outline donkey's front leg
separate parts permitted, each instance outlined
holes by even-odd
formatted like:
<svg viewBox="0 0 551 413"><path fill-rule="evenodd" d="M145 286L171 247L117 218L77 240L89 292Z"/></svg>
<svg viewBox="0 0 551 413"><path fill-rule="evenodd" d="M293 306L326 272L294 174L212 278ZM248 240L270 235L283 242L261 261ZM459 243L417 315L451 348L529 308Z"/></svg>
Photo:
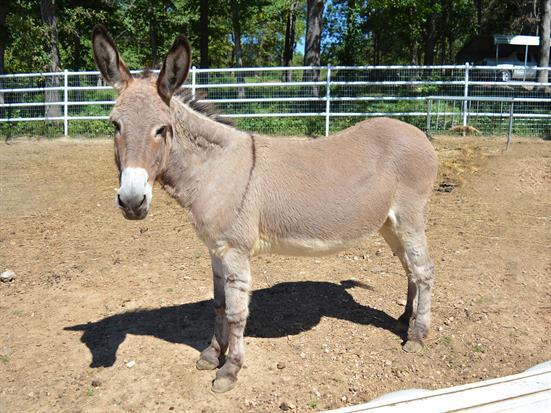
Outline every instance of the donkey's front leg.
<svg viewBox="0 0 551 413"><path fill-rule="evenodd" d="M201 370L211 370L218 367L220 358L225 354L228 344L228 324L225 315L225 309L226 305L224 287L224 276L223 267L220 259L211 253L211 263L213 276L214 298L214 306L215 320L214 333L210 344L201 354L199 359L196 364L196 367Z"/></svg>
<svg viewBox="0 0 551 413"><path fill-rule="evenodd" d="M221 260L225 281L224 287L226 303L226 310L225 314L228 325L228 353L226 357L226 361L222 368L217 372L212 388L214 392L220 393L230 390L235 386L237 379L237 375L243 365L244 359L244 350L243 337L248 314L249 296L251 281L249 254L232 249L226 252Z"/></svg>

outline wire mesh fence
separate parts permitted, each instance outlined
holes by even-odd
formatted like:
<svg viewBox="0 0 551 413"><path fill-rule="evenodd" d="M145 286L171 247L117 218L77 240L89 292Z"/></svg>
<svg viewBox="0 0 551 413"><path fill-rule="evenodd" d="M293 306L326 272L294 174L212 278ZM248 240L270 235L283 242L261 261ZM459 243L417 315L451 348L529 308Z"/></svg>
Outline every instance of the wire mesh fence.
<svg viewBox="0 0 551 413"><path fill-rule="evenodd" d="M513 68L505 76L503 67L472 67L467 64L448 66L416 66L306 67L198 69L192 68L184 86L191 89L197 98L215 103L222 115L233 118L239 129L273 135L323 135L338 131L363 119L376 116L392 116L411 123L430 133L444 133L457 126L472 126L484 134L506 135L511 127L514 135L551 138L551 83L536 83L534 73L548 68L533 70L528 74ZM112 127L106 120L117 96L111 87L103 82L98 72L66 72L6 75L0 76L0 132L4 137L31 136L103 136L112 134Z"/></svg>

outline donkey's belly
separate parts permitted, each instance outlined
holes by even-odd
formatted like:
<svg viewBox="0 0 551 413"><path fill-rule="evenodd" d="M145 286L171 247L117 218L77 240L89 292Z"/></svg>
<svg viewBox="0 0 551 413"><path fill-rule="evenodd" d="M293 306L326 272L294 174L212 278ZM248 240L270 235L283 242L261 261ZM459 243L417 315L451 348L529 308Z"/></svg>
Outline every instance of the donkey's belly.
<svg viewBox="0 0 551 413"><path fill-rule="evenodd" d="M272 253L285 255L302 256L318 256L332 254L354 246L368 237L361 237L361 238L349 240L333 240L311 239L290 238L282 239L271 239L259 238L256 242L253 249L253 255L257 255L265 253Z"/></svg>

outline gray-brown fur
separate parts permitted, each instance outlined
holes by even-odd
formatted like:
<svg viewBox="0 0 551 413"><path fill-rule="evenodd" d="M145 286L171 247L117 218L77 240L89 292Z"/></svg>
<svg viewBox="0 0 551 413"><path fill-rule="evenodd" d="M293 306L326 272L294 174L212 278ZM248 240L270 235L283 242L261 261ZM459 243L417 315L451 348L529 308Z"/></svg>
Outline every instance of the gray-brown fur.
<svg viewBox="0 0 551 413"><path fill-rule="evenodd" d="M213 391L222 392L233 388L244 359L243 334L248 313L249 294L251 286L250 257L255 254L272 252L299 255L313 255L333 253L361 241L374 231L379 231L401 261L408 277L407 306L399 321L410 328L404 350L417 352L429 329L433 267L427 249L425 233L425 211L436 174L437 162L435 152L424 134L416 128L400 121L384 118L363 121L331 137L308 141L274 138L247 133L218 122L207 114L199 112L187 95L171 96L185 79L191 58L187 44L179 37L166 59L155 88L154 79L131 79L121 82L127 76L115 73L124 64L113 47L114 58L101 48L102 61L113 62L103 76L111 76L119 94L112 116L113 120L126 126L116 133L115 150L120 172L133 168L146 171L149 181L157 180L188 211L195 229L211 253L214 288L215 329L210 346L202 352L197 364L198 369L218 369L213 385ZM134 205L127 201L118 204L128 218L138 219L146 216L148 208L142 206L147 196L137 193L133 182ZM93 37L105 36L104 29L98 28ZM225 364L219 364L225 354Z"/></svg>

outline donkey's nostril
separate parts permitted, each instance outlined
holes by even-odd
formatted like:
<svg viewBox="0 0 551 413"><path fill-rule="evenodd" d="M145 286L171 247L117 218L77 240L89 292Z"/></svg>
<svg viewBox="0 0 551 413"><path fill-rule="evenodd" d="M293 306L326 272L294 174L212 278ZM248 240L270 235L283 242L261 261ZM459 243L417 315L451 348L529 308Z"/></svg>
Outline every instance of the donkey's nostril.
<svg viewBox="0 0 551 413"><path fill-rule="evenodd" d="M121 199L120 194L117 195L118 199L118 202L120 207L125 208L126 205L125 205Z"/></svg>
<svg viewBox="0 0 551 413"><path fill-rule="evenodd" d="M146 200L146 195L144 194L143 198L139 206L140 207L143 205Z"/></svg>

